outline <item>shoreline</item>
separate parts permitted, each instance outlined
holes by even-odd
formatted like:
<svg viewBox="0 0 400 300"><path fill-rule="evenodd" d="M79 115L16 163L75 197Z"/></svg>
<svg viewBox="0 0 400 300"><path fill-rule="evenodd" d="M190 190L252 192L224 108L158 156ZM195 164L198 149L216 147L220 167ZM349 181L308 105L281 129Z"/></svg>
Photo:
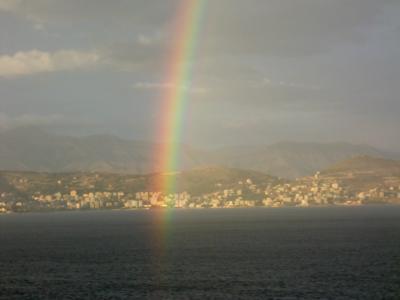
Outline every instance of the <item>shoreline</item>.
<svg viewBox="0 0 400 300"><path fill-rule="evenodd" d="M66 213L76 213L99 212L122 212L165 211L179 211L222 210L234 210L243 209L249 210L266 209L270 210L289 209L310 210L318 208L324 209L345 208L350 208L348 209L356 208L379 207L400 207L400 203L371 203L373 204L351 205L326 205L302 206L287 206L273 207L265 206L243 207L212 207L192 208L188 207L182 208L174 208L176 207L168 208L157 207L153 208L126 208L104 209L88 209L66 210L36 210L19 212L11 211L0 213L0 217L10 215L38 214Z"/></svg>

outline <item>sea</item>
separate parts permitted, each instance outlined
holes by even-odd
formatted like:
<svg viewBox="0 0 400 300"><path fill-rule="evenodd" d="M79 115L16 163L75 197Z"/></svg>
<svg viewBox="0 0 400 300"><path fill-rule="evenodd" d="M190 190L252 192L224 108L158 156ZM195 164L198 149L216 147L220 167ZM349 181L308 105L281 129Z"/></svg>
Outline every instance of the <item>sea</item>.
<svg viewBox="0 0 400 300"><path fill-rule="evenodd" d="M400 299L400 206L366 206L362 207L201 209L95 211L9 214L0 216L0 299L282 299Z"/></svg>

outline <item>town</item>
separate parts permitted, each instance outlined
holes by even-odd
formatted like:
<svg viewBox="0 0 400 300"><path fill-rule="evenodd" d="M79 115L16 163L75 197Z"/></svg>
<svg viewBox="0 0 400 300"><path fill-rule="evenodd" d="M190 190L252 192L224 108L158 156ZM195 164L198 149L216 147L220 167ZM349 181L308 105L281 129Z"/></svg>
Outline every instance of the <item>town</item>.
<svg viewBox="0 0 400 300"><path fill-rule="evenodd" d="M186 191L168 194L152 191L138 191L134 193L129 193L122 191L92 191L82 192L72 189L66 193L58 191L51 193L33 192L27 196L14 192L0 192L0 213L39 211L74 210L107 209L139 209L162 208L225 208L248 207L277 207L296 206L300 207L338 205L391 204L400 203L400 181L395 181L396 185L389 186L383 185L364 191L353 191L334 179L321 178L319 172L312 176L292 181L281 181L274 183L255 183L249 178L237 181L234 185L227 188L224 184L216 183L214 187L215 191L201 194L192 194ZM25 183L29 179L19 178L19 182Z"/></svg>

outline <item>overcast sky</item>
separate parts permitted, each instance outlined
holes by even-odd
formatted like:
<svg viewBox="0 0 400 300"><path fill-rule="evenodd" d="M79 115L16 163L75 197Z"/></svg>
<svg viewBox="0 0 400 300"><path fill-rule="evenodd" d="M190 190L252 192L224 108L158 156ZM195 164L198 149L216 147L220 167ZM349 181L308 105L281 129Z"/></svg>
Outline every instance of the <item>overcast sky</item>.
<svg viewBox="0 0 400 300"><path fill-rule="evenodd" d="M400 0L209 0L201 26L186 119L184 142L202 147L233 144L268 144L284 140L325 142L330 141L344 141L367 144L400 151ZM160 114L162 94L173 85L165 79L164 71L169 62L165 52L174 33L170 29L182 0L0 0L0 127L4 129L22 125L37 125L64 133L80 135L99 133L113 134L129 138L151 140Z"/></svg>

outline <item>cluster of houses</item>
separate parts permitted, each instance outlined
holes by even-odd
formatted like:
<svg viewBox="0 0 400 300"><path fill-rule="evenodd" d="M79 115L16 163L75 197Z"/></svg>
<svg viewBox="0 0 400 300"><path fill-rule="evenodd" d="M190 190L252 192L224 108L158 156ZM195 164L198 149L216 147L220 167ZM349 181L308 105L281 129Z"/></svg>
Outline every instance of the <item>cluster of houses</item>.
<svg viewBox="0 0 400 300"><path fill-rule="evenodd" d="M0 191L0 213L16 211L101 209L128 209L151 208L225 208L262 206L271 207L298 206L302 207L324 205L360 205L368 203L400 203L400 186L380 186L364 192L353 193L334 180L321 179L318 173L314 176L290 182L282 182L275 184L270 183L264 184L255 184L249 179L237 182L233 187L226 188L221 184L215 184L215 192L192 195L187 192L176 193L167 195L159 192L145 191L132 193L103 191L79 192L75 190L65 193L58 192L50 194L36 192L28 197Z"/></svg>

